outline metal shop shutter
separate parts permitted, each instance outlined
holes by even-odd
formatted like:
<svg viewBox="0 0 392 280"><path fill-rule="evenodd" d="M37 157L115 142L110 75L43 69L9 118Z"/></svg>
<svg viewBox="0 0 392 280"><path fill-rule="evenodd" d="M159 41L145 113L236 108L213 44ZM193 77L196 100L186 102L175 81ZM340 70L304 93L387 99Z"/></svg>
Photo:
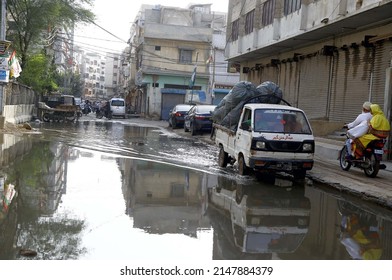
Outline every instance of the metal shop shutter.
<svg viewBox="0 0 392 280"><path fill-rule="evenodd" d="M229 89L213 89L214 93L213 105L218 105L222 100L230 91Z"/></svg>
<svg viewBox="0 0 392 280"><path fill-rule="evenodd" d="M256 86L266 81L270 81L276 83L277 85L279 81L278 80L279 68L278 68L274 66L269 66L271 67L265 67L261 70L260 71L260 79L259 83L255 83Z"/></svg>
<svg viewBox="0 0 392 280"><path fill-rule="evenodd" d="M292 106L298 106L297 102L298 100L298 93L297 89L298 89L299 68L297 62L289 62L287 63L282 63L281 66L281 71L279 80L279 84L278 84L281 89L283 93L283 99L284 99L289 102Z"/></svg>
<svg viewBox="0 0 392 280"><path fill-rule="evenodd" d="M317 55L316 56L308 57L298 62L299 70L298 107L305 111L309 119L311 119L328 117L328 90L330 62L332 58L331 56Z"/></svg>
<svg viewBox="0 0 392 280"><path fill-rule="evenodd" d="M390 62L392 50L392 41L380 41L375 43L375 50L374 69L372 86L371 97L371 102L379 104L384 111L384 105L391 110L391 104L384 104L387 102L385 99L386 73L386 69L390 67ZM391 137L388 137L388 142L386 146L387 150L390 151L392 150L392 144ZM383 113L387 116L392 116L392 112L387 112L387 111ZM392 155L390 152L387 156L388 160L392 158Z"/></svg>
<svg viewBox="0 0 392 280"><path fill-rule="evenodd" d="M371 92L371 102L379 104L383 110L385 99L385 95L384 97L385 92L386 80L386 69L390 67L390 62L392 50L392 41L381 41L375 43L375 54L374 65L373 78Z"/></svg>
<svg viewBox="0 0 392 280"><path fill-rule="evenodd" d="M339 50L338 54L335 58L335 63L333 69L332 91L330 115L330 120L334 121L351 122L361 111L363 102L369 100L369 88L371 72L372 58L372 49L358 46L356 49L350 48L346 50Z"/></svg>
<svg viewBox="0 0 392 280"><path fill-rule="evenodd" d="M168 120L170 110L173 109L174 106L178 104L183 104L185 101L185 91L184 89L183 93L162 93L162 97L161 118L163 120Z"/></svg>

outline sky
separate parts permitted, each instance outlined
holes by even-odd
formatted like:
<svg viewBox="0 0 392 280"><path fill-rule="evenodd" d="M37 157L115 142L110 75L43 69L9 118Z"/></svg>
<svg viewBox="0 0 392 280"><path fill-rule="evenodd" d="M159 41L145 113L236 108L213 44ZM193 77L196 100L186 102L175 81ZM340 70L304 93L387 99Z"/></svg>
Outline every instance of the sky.
<svg viewBox="0 0 392 280"><path fill-rule="evenodd" d="M131 26L142 4L156 5L160 4L166 6L185 8L190 4L212 4L212 11L223 12L227 12L228 6L228 0L189 0L167 0L163 1L153 0L95 0L92 11L96 16L95 25L91 24L77 27L75 32L74 43L87 51L92 51L101 53L112 52L120 52L126 48Z"/></svg>

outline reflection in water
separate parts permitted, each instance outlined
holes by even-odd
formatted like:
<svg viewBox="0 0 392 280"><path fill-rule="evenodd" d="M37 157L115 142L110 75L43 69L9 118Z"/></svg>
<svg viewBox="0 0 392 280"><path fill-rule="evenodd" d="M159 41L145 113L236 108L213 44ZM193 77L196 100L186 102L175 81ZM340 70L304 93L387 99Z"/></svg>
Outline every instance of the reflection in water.
<svg viewBox="0 0 392 280"><path fill-rule="evenodd" d="M133 226L151 234L183 234L192 237L197 238L199 232L210 228L209 223L204 214L205 209L202 203L206 198L205 190L208 177L206 173L197 172L149 161L125 160L120 160L120 166L125 171L123 185L123 192L125 196L127 213L133 220Z"/></svg>
<svg viewBox="0 0 392 280"><path fill-rule="evenodd" d="M350 256L354 259L380 259L382 255L382 247L380 239L380 234L382 231L382 227L375 215L361 209L347 201L338 201L339 209L342 216L340 240L345 247Z"/></svg>
<svg viewBox="0 0 392 280"><path fill-rule="evenodd" d="M214 242L220 243L226 238L226 246L219 245L220 249L215 251L215 257L221 259L248 259L252 258L259 259L273 258L272 253L293 253L299 247L308 231L310 211L310 200L304 196L304 189L300 187L291 189L281 188L275 186L234 183L230 184L221 180L219 185L209 191L209 197L210 207L216 211L210 211L211 218L214 222L217 232L214 236Z"/></svg>
<svg viewBox="0 0 392 280"><path fill-rule="evenodd" d="M212 148L195 140L177 138L153 129L102 121L65 124L66 130L49 122L42 130L45 135L32 135L20 138L8 135L1 144L2 162L0 176L0 194L6 205L0 213L0 259L23 259L28 257L20 254L20 249L27 249L38 253L33 259L106 259L165 260L174 259L191 260L228 259L342 259L362 258L392 259L392 215L390 211L319 186L299 185L283 178L275 178L274 182L256 180L250 177L239 177L234 171L227 169L224 174L216 165L216 154ZM15 195L10 199L10 186L15 186Z"/></svg>
<svg viewBox="0 0 392 280"><path fill-rule="evenodd" d="M33 252L36 259L76 259L85 251L80 246L80 233L84 226L84 221L70 218L63 215L56 215L62 194L66 191L68 147L59 143L35 142L31 146L28 138L26 141L22 140L14 147L27 153L25 155L16 153L12 161L12 165L4 167L5 186L15 184L18 194L12 201L12 210L1 223L2 237L0 243L5 242L1 248L7 248L2 250L0 257L4 259L25 258L18 253L27 251ZM24 143L30 147L29 151L21 147Z"/></svg>
<svg viewBox="0 0 392 280"><path fill-rule="evenodd" d="M67 143L72 146L101 152L110 153L117 156L141 158L178 164L182 164L191 165L197 168L203 167L204 170L216 165L215 153L216 147L206 145L200 142L189 140L173 135L167 133L156 128L127 125L117 122L109 122L100 120L95 122L85 121L79 122L75 124L67 124L67 130L58 129L58 127L51 123L41 129L48 138Z"/></svg>

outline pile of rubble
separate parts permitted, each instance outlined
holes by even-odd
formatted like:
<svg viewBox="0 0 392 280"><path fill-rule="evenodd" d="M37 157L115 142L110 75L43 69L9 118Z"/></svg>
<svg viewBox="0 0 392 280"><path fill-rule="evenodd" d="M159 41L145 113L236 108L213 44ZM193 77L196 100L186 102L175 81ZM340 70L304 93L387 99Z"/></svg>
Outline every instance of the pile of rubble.
<svg viewBox="0 0 392 280"><path fill-rule="evenodd" d="M20 124L15 124L7 122L6 121L3 128L0 128L0 133L18 133L29 132L33 131L33 129L30 124L26 123Z"/></svg>

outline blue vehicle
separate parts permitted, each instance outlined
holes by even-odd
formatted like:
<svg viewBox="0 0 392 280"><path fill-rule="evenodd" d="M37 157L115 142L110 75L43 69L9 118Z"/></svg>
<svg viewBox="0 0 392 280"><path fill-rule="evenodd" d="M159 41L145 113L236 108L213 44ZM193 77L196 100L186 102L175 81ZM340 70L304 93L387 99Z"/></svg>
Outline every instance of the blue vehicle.
<svg viewBox="0 0 392 280"><path fill-rule="evenodd" d="M199 133L206 132L211 132L212 128L212 111L214 111L217 105L194 105L189 111L185 118L184 125L184 131L186 132L190 131L193 136Z"/></svg>
<svg viewBox="0 0 392 280"><path fill-rule="evenodd" d="M192 107L194 105L186 104L178 104L170 111L169 116L168 123L169 121L169 127L172 127L173 129L179 127L183 127L184 123L184 119L188 112Z"/></svg>

